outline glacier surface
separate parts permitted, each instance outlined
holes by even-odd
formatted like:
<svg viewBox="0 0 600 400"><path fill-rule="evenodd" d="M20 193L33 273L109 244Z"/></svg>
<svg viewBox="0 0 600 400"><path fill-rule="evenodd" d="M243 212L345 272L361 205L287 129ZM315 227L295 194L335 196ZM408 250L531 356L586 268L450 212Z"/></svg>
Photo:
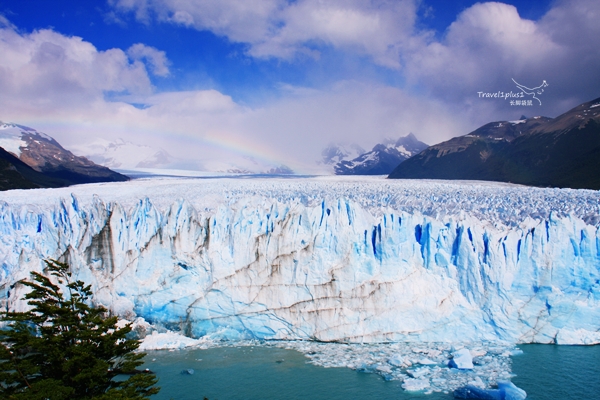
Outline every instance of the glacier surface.
<svg viewBox="0 0 600 400"><path fill-rule="evenodd" d="M43 259L52 258L70 262L75 277L91 284L97 301L129 321L141 317L153 326L180 332L191 338L310 340L358 343L391 342L484 342L586 344L600 343L600 191L534 188L485 182L412 181L354 177L319 177L313 178L213 179L158 179L76 186L68 188L1 192L0 197L0 305L5 309L22 309L23 287L14 283L43 268Z"/></svg>

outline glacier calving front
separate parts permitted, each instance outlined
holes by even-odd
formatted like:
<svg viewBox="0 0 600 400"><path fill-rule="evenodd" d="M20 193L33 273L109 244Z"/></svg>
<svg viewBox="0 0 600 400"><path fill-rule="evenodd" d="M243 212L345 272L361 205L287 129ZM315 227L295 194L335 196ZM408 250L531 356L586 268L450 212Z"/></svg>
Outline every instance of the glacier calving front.
<svg viewBox="0 0 600 400"><path fill-rule="evenodd" d="M147 322L196 337L209 336L233 339L311 339L323 341L373 342L398 341L464 342L479 340L522 342L591 344L600 342L600 267L599 192L532 188L486 183L474 184L351 178L255 179L150 180L43 190L3 192L0 196L0 297L4 309L21 309L24 288L14 283L43 268L43 259L53 258L69 262L76 277L92 284L95 300L125 318L143 317Z"/></svg>

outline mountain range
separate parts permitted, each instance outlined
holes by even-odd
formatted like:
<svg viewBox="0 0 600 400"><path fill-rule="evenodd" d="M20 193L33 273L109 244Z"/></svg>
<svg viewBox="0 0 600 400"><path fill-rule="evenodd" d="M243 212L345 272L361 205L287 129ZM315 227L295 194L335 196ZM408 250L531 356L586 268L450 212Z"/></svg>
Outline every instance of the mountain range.
<svg viewBox="0 0 600 400"><path fill-rule="evenodd" d="M102 166L98 165L84 157L77 156L65 149L55 140L51 137L34 129L20 125L0 122L0 190L48 187L61 187L84 183L125 181L129 178Z"/></svg>
<svg viewBox="0 0 600 400"><path fill-rule="evenodd" d="M99 139L92 142L74 147L74 151L99 164L126 173L130 176L143 176L149 173L155 175L181 176L181 174L207 173L243 175L260 174L266 174L285 175L294 173L288 166L261 161L249 156L241 156L233 154L223 155L212 155L208 158L185 159L173 156L163 149L146 144L135 143L121 139L110 141L103 139Z"/></svg>
<svg viewBox="0 0 600 400"><path fill-rule="evenodd" d="M343 148L331 145L322 152L324 162L327 154L329 160L337 162L330 162L336 175L382 175L389 174L397 165L428 147L428 145L419 141L411 132L410 134L397 140L387 139L381 143L374 146L372 150L367 152L357 145L351 145ZM351 158L347 156L353 153L357 155Z"/></svg>
<svg viewBox="0 0 600 400"><path fill-rule="evenodd" d="M322 159L320 163L333 166L341 161L346 160L352 159L366 152L361 146L355 143L348 144L346 143L330 143L321 153Z"/></svg>
<svg viewBox="0 0 600 400"><path fill-rule="evenodd" d="M578 106L555 118L541 116L510 121L498 121L486 124L468 134L429 147L415 137L412 133L395 141L388 139L367 151L355 144L346 145L330 144L322 153L320 164L325 165L338 175L372 175L389 174L390 179L448 179L501 181L528 185L596 189L600 188L600 97ZM53 138L34 129L20 125L0 122L0 190L21 188L60 187L83 183L123 181L130 179L107 168L170 168L178 161L162 150L121 140L114 142L92 143L85 154L89 158L77 156L65 149ZM249 158L245 163L236 162L236 169L232 169L232 163L210 163L210 167L201 170L243 174L252 173L287 174L294 173L288 167L261 165ZM99 165L88 158L105 165Z"/></svg>
<svg viewBox="0 0 600 400"><path fill-rule="evenodd" d="M159 149L146 145L140 145L121 139L110 141L103 139L99 139L86 145L76 146L73 150L94 162L109 168L124 170L129 170L139 168L169 168L178 161L163 149Z"/></svg>
<svg viewBox="0 0 600 400"><path fill-rule="evenodd" d="M578 106L555 118L539 117L523 118L513 121L501 121L489 123L468 134L431 146L422 152L397 166L388 177L394 179L449 179L498 181L545 187L561 187L595 189L600 190L600 97Z"/></svg>

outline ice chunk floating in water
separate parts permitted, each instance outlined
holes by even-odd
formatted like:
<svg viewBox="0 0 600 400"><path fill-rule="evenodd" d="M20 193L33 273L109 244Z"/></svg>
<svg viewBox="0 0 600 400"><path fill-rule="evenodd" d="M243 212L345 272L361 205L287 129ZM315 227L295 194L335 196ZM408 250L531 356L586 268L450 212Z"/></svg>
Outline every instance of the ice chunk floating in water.
<svg viewBox="0 0 600 400"><path fill-rule="evenodd" d="M20 309L24 289L14 284L32 271L40 271L46 257L69 261L75 277L92 284L96 300L130 321L140 316L153 325L194 338L205 337L232 339L303 339L351 342L444 342L491 341L558 343L600 343L600 270L599 191L544 189L486 183L462 185L458 183L331 178L327 179L185 180L151 180L47 190L3 192L0 196L0 296L4 309ZM424 363L417 368L436 368Z"/></svg>
<svg viewBox="0 0 600 400"><path fill-rule="evenodd" d="M500 400L522 400L526 399L527 395L525 391L515 386L512 382L506 381L498 381L498 389L484 389L471 385L458 389L453 393L455 398L462 399Z"/></svg>
<svg viewBox="0 0 600 400"><path fill-rule="evenodd" d="M463 369L473 369L473 361L471 353L468 349L463 348L457 351L453 354L453 358L449 361L448 366L452 368Z"/></svg>
<svg viewBox="0 0 600 400"><path fill-rule="evenodd" d="M469 352L475 355L475 364L471 370L459 370L447 367L448 362L456 351L453 345L446 343L401 343L355 344L325 343L306 341L268 341L264 345L296 350L305 354L313 364L325 367L341 367L350 368L359 372L377 374L386 380L402 380L402 386L406 391L449 392L472 385L483 389L495 386L497 382L511 378L511 355L516 349L514 345L485 343L469 344ZM421 364L425 356L431 363Z"/></svg>

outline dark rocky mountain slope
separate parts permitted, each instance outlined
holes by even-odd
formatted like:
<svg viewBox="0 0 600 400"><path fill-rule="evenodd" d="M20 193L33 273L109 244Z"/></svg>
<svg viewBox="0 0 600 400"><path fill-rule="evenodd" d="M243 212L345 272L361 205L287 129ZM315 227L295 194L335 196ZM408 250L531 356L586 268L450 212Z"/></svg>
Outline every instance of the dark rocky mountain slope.
<svg viewBox="0 0 600 400"><path fill-rule="evenodd" d="M600 189L600 98L584 103L555 118L537 117L513 121L505 121L489 123L466 135L432 146L398 166L388 177L394 179L454 179L499 181L546 187L560 187Z"/></svg>
<svg viewBox="0 0 600 400"><path fill-rule="evenodd" d="M96 164L84 157L78 157L62 147L58 142L49 136L34 129L19 125L0 122L0 179L3 190L19 188L48 187L58 187L69 186L74 184L119 181L125 181L129 178L102 166Z"/></svg>

